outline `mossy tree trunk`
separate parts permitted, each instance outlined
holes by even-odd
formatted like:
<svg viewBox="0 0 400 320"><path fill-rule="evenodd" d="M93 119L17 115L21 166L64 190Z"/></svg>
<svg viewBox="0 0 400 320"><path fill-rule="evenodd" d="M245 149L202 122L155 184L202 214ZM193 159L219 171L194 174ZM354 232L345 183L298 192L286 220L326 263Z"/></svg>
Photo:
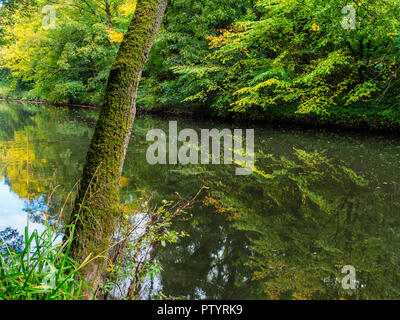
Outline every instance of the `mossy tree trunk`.
<svg viewBox="0 0 400 320"><path fill-rule="evenodd" d="M104 102L88 152L71 221L76 221L76 227L71 249L71 256L79 262L84 261L90 254L94 257L102 256L83 268L82 273L86 280L91 283L95 292L99 288L105 269L105 258L107 254L117 218L119 217L119 183L134 120L136 112L136 96L141 74L161 23L166 9L168 0L138 0L135 14L125 35L116 58L113 64L108 81ZM86 298L91 298L88 292Z"/></svg>

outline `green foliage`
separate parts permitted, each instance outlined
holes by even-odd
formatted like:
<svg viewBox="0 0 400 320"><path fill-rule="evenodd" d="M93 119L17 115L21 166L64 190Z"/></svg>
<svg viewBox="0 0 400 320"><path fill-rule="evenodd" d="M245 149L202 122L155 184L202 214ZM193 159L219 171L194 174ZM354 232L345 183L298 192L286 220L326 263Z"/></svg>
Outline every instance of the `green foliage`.
<svg viewBox="0 0 400 320"><path fill-rule="evenodd" d="M82 266L79 265L69 257L69 252L72 237L60 242L60 237L62 237L65 231L74 227L73 225L57 228L46 222L46 229L40 235L36 229L30 234L26 226L23 243L15 247L15 243L11 245L0 235L0 248L3 247L0 257L0 300L66 300L79 299L82 295L82 288L87 285L84 280L79 274L79 270Z"/></svg>
<svg viewBox="0 0 400 320"><path fill-rule="evenodd" d="M26 83L25 91L29 91L29 95L23 97L45 99L56 102L76 102L94 104L101 104L104 91L110 68L115 56L122 37L122 32L126 30L137 0L107 0L105 7L92 0L87 1L77 0L73 4L65 3L50 3L54 6L56 14L55 29L43 29L42 22L44 15L40 12L44 6L49 4L45 1L35 1L30 5L19 4L9 14L10 18L2 24L3 36L1 37L5 43L0 50L2 54L0 61L0 67L10 70L14 79ZM9 86L16 92L15 84Z"/></svg>
<svg viewBox="0 0 400 320"><path fill-rule="evenodd" d="M297 119L303 122L315 121L375 127L397 126L400 121L398 92L400 85L399 75L400 39L399 3L395 0L380 2L301 0L223 0L196 0L192 1L174 0L170 4L162 26L145 68L139 92L138 104L147 108L166 107L182 108L197 107L225 116L235 115L256 118ZM136 0L107 0L109 10L94 1L75 0L74 6L55 4L57 15L56 29L46 30L40 27L42 16L39 11L46 2L26 0L22 2L12 1L0 9L5 17L0 29L0 68L11 74L13 78L1 73L0 96L34 99L40 98L60 102L73 102L101 104L111 64L136 5ZM342 24L347 15L341 11L347 4L355 8L355 29L345 29Z"/></svg>
<svg viewBox="0 0 400 320"><path fill-rule="evenodd" d="M194 80L197 76L216 80L213 88L209 87L215 96L212 107L221 112L248 113L252 114L265 113L275 105L284 108L296 105L296 113L326 115L334 113L337 106L349 108L358 103L376 105L388 103L399 105L394 96L400 85L399 76L399 54L398 39L400 22L398 18L400 9L398 1L386 1L382 3L363 3L353 2L356 13L356 30L345 30L342 25L343 16L341 9L348 3L340 0L331 1L307 0L302 1L284 0L275 1L259 0L255 7L258 14L250 20L241 21L228 30L223 30L219 36L210 38L210 45L215 49L205 64L209 69L195 70L185 67L178 70ZM211 94L206 89L195 93L191 98L197 100L202 96Z"/></svg>
<svg viewBox="0 0 400 320"><path fill-rule="evenodd" d="M215 86L216 79L198 76L194 75L209 73L215 71L213 67L205 64L205 60L210 53L207 41L207 37L211 35L217 35L219 29L226 28L238 18L244 16L251 7L249 0L219 0L215 1L203 0L186 1L182 0L173 0L169 5L164 21L163 28L160 32L150 55L144 71L138 104L151 108L163 105L171 105L190 104L194 101L207 105L210 99L206 93Z"/></svg>

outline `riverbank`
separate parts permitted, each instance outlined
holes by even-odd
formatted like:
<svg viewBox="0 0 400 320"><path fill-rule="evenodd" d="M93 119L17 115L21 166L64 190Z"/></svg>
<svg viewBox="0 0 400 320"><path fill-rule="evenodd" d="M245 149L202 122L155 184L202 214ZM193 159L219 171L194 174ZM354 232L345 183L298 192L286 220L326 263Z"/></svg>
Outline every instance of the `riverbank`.
<svg viewBox="0 0 400 320"><path fill-rule="evenodd" d="M332 130L345 130L358 131L379 132L400 133L400 110L394 107L380 109L363 106L348 108L335 107L334 112L325 115L307 114L300 114L296 113L296 106L286 107L277 106L269 110L268 114L260 113L250 115L245 113L241 114L233 113L225 115L221 115L214 112L206 106L193 104L194 105L162 106L154 108L148 108L141 106L137 107L138 114L197 119L210 119L232 123L236 124L241 123L261 125L273 125L292 126L304 128L320 128ZM75 103L60 103L43 100L34 99L34 100L18 98L0 98L0 101L52 105L62 107L84 108L91 109L101 109L100 105L94 105Z"/></svg>
<svg viewBox="0 0 400 320"><path fill-rule="evenodd" d="M40 100L34 99L36 100L28 99L22 99L16 98L18 99L8 98L0 98L0 101L12 102L27 103L32 104L49 105L53 105L63 107L74 107L83 108L98 109L102 108L99 106L81 104L65 103L60 103L52 102L45 100Z"/></svg>

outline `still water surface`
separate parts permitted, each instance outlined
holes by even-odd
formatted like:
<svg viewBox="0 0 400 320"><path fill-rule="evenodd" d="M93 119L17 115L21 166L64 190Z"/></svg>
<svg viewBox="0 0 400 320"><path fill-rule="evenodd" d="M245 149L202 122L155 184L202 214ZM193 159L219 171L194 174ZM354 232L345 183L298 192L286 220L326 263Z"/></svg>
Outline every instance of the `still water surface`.
<svg viewBox="0 0 400 320"><path fill-rule="evenodd" d="M235 166L219 165L149 165L146 160L146 150L151 143L145 140L147 132L156 127L168 132L168 119L140 117L135 120L134 132L127 156L121 184L121 202L137 201L151 197L156 202L176 199L175 192L189 198L195 195L202 186L207 186L190 212L193 216L189 221L175 221L174 229L187 231L191 236L156 250L155 255L163 269L159 277L153 281L145 294L147 298L161 292L166 296L196 299L392 299L400 297L400 140L387 137L345 133L328 133L317 130L295 130L255 127L256 168L251 176L235 176ZM10 241L16 241L29 221L30 229L43 229L43 211L56 215L79 177L98 113L92 110L73 109L0 102L0 233ZM341 270L345 264L356 267L358 290L343 290L339 280L343 277ZM178 129L191 128L195 130L232 127L226 124L180 119Z"/></svg>

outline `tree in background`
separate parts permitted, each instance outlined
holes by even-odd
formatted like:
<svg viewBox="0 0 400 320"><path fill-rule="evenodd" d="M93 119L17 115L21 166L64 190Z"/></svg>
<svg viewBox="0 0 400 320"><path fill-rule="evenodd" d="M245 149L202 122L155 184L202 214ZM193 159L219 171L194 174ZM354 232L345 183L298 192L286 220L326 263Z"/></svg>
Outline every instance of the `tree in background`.
<svg viewBox="0 0 400 320"><path fill-rule="evenodd" d="M120 179L128 145L136 112L136 96L143 68L145 64L159 28L167 5L167 0L139 0L134 16L121 44L119 51L110 72L104 102L88 153L81 180L72 219L77 222L75 232L75 236L71 250L72 256L78 261L82 262L91 255L98 258L81 271L86 280L92 284L95 293L102 280L102 274L105 269L105 257L108 251L116 220L120 214L119 201L119 191Z"/></svg>
<svg viewBox="0 0 400 320"><path fill-rule="evenodd" d="M102 2L91 0L82 0L51 2L39 0L19 3L10 9L6 10L8 18L2 28L5 34L3 38L5 43L1 47L0 68L9 70L12 76L11 89L18 89L18 84L23 83L24 98L33 99L37 98L49 100L55 102L65 102L97 104L102 104L106 83L112 63L136 6L136 0L106 0ZM51 5L55 8L56 18L54 28L44 28L42 24L45 17L42 11L45 5Z"/></svg>
<svg viewBox="0 0 400 320"><path fill-rule="evenodd" d="M194 103L208 106L214 100L218 85L220 74L216 73L221 67L205 63L207 58L213 52L209 47L207 37L219 35L219 30L228 28L239 19L251 18L253 14L251 0L195 0L191 1L181 0L173 0L168 7L164 22L144 70L143 79L139 93L138 104L149 108L161 106L167 106L188 105ZM188 72L181 72L183 67Z"/></svg>
<svg viewBox="0 0 400 320"><path fill-rule="evenodd" d="M106 0L101 2L92 0L57 1L50 3L44 0L25 0L8 11L9 21L3 28L6 36L5 43L1 44L0 68L7 68L12 74L11 89L20 89L9 92L10 97L17 95L31 99L38 98L58 102L87 103L101 105L108 74L122 37L127 28L136 4L136 0ZM176 68L189 65L197 69L203 68L203 63L210 51L207 41L207 36L216 36L219 30L228 27L237 20L252 12L251 0L236 1L232 0L198 0L192 1L172 0L164 22L144 72L144 80L140 90L138 103L147 107L152 107L161 104L184 104L192 100L184 100L195 93L211 86L213 80L199 79L192 81L187 76L177 72ZM54 29L47 30L41 27L43 16L41 10L46 5L52 5L56 10L56 24ZM210 100L203 96L204 104ZM25 93L17 94L18 90Z"/></svg>
<svg viewBox="0 0 400 320"><path fill-rule="evenodd" d="M398 104L400 44L399 17L400 8L397 0L386 0L381 3L338 0L329 1L309 0L214 0L172 0L165 20L143 73L143 80L139 89L138 104L146 108L199 105L221 115L236 115L250 117L301 117L305 114L339 121L372 119L386 123L399 123L400 115ZM11 74L12 82L7 85L27 92L22 97L47 99L52 101L102 104L109 70L136 4L136 0L77 0L53 4L57 11L56 29L46 30L40 27L42 18L41 9L47 2L43 0L10 1L1 9L7 23L1 22L4 35L0 37L0 66L3 80ZM342 23L353 9L355 17L354 28ZM349 5L353 8L346 12L342 9Z"/></svg>
<svg viewBox="0 0 400 320"><path fill-rule="evenodd" d="M348 11L342 9L349 3L342 0L325 1L313 0L275 0L258 0L255 5L256 12L250 19L244 20L220 32L219 36L209 37L210 46L214 50L199 70L188 64L177 68L178 72L187 77L189 83L201 78L209 79L212 85L194 93L185 100L200 100L205 96L214 96L210 106L221 113L244 113L258 115L271 111L274 107L294 113L326 115L345 109L351 112L351 108L361 104L373 107L387 109L393 107L398 109L398 90L400 86L399 15L400 9L399 2L395 0L376 2L355 1ZM354 28L346 25L349 14L354 9Z"/></svg>

